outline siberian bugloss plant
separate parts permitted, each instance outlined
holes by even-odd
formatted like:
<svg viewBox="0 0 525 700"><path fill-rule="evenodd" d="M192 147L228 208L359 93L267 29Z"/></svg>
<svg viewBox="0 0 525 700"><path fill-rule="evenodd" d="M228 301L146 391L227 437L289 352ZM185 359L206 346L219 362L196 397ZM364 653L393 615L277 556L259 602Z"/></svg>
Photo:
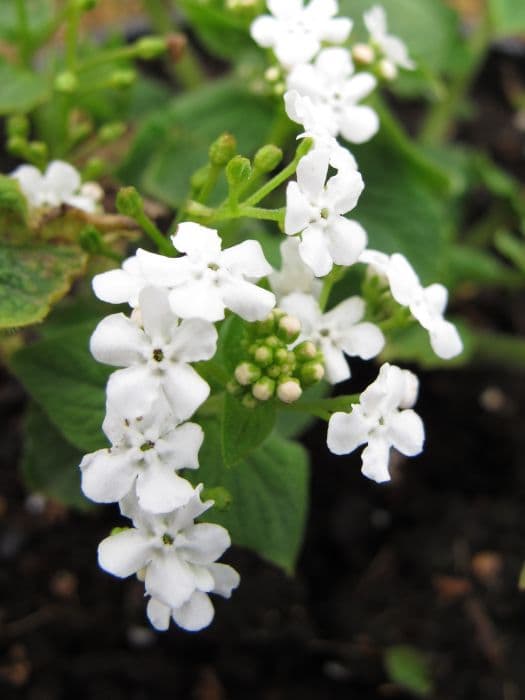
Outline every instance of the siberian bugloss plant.
<svg viewBox="0 0 525 700"><path fill-rule="evenodd" d="M10 3L18 61L3 68L14 75L15 97L0 106L7 117L8 151L25 161L0 180L2 239L0 246L0 326L15 329L43 320L76 279L82 279L39 329L40 339L26 345L24 333L6 337L3 350L31 396L23 467L30 487L86 509L92 503L118 503L122 518L98 547L99 566L117 577L137 576L144 583L149 621L161 631L173 621L188 631L209 626L215 612L209 594L229 597L240 582L239 573L219 560L233 540L292 572L301 542L307 506L308 457L296 438L314 417L327 423L327 449L340 456L361 450L362 475L379 483L388 481L391 450L413 457L422 451L426 432L417 411L418 377L396 363L405 360L434 366L482 355L488 338L445 318L449 286L467 280L466 245L453 240L447 210L462 197L451 163L440 153L443 124L450 126L454 116L439 104L429 112L420 147L409 139L380 96L381 86L424 96L449 69L433 66L419 43L420 60L392 29L384 7L370 3L302 0L180 2L186 18L207 48L233 62L233 74L206 84L198 58L179 35L146 36L130 44L100 46L79 38L80 19L95 4L71 0L36 28L23 1ZM520 273L478 249L472 262L473 278L519 283ZM164 107L168 87L139 76L132 61L161 60L182 94ZM340 395L337 385L352 379L353 357L378 363L377 378L367 387L345 384L353 393ZM173 18L162 3L146 3L159 30L169 32ZM36 56L46 64L46 91L32 93ZM524 214L509 178L501 189L515 216ZM454 14L426 0L437 17L454 25ZM66 46L47 43L62 23L66 29ZM484 162L482 172L495 178L496 167ZM112 168L108 144L115 149L118 168ZM505 353L511 341L498 339ZM478 55L468 65L472 77Z"/></svg>

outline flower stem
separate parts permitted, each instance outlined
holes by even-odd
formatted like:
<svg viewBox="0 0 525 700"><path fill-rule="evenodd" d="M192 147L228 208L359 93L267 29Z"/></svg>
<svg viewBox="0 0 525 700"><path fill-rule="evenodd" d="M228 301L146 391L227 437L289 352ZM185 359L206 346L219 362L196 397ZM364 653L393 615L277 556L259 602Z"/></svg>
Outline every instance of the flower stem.
<svg viewBox="0 0 525 700"><path fill-rule="evenodd" d="M345 266L334 265L330 273L325 277L319 300L319 306L322 311L324 311L327 305L333 287L343 276L346 270Z"/></svg>
<svg viewBox="0 0 525 700"><path fill-rule="evenodd" d="M24 66L28 66L30 62L30 57L32 49L31 35L27 11L25 0L16 0L16 6L18 25L20 48L20 59Z"/></svg>
<svg viewBox="0 0 525 700"><path fill-rule="evenodd" d="M141 212L136 214L134 217L136 221L144 231L156 245L161 254L171 257L175 257L177 254L175 249L169 241L165 237L150 218L145 213Z"/></svg>
<svg viewBox="0 0 525 700"><path fill-rule="evenodd" d="M300 158L297 156L281 171L263 185L247 199L243 202L243 206L250 207L257 204L282 184L295 173Z"/></svg>

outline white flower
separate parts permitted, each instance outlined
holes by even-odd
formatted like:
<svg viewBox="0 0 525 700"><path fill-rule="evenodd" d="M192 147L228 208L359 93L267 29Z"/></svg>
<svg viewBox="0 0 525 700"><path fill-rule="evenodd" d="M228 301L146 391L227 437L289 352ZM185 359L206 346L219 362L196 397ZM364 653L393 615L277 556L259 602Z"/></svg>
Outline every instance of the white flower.
<svg viewBox="0 0 525 700"><path fill-rule="evenodd" d="M329 421L327 443L330 450L337 455L350 453L363 444L368 443L362 454L362 473L369 478L379 482L389 481L390 477L388 467L390 447L393 447L406 456L414 456L421 452L424 441L424 427L420 417L410 408L415 402L417 395L417 377L407 370L403 370L396 366L386 364L382 366L378 377L361 395L359 404L353 404L351 413L337 412L332 415Z"/></svg>
<svg viewBox="0 0 525 700"><path fill-rule="evenodd" d="M354 208L364 187L362 178L358 170L341 171L326 182L329 164L329 155L327 151L315 150L301 159L297 168L297 182L289 182L287 190L287 200L285 220L285 233L289 235L300 234L299 255L318 277L328 274L334 263L347 266L356 262L366 245L367 239L365 231L357 222L346 219L343 214Z"/></svg>
<svg viewBox="0 0 525 700"><path fill-rule="evenodd" d="M330 132L319 116L319 109L313 103L310 97L301 95L295 90L288 90L284 96L285 109L289 118L303 126L305 131L296 138L309 138L313 140L314 149L328 151L330 155L330 165L338 170L359 169L354 157L346 148L342 146Z"/></svg>
<svg viewBox="0 0 525 700"><path fill-rule="evenodd" d="M201 487L198 487L188 504L170 513L159 515L148 514L140 510L133 493L121 502L121 512L132 519L134 527L110 536L101 542L98 549L99 564L103 569L116 576L123 578L140 572L140 578L144 580L147 594L169 608L179 609L190 601L195 592L208 593L220 586L215 580L212 565L231 544L227 530L221 526L208 523L195 524L194 520L213 505L213 501L202 503L200 499Z"/></svg>
<svg viewBox="0 0 525 700"><path fill-rule="evenodd" d="M368 11L364 13L364 19L365 25L370 35L372 43L381 50L384 55L394 68L397 66L410 70L414 69L415 65L409 56L407 48L403 41L397 37L388 33L386 13L382 6L377 5L373 7Z"/></svg>
<svg viewBox="0 0 525 700"><path fill-rule="evenodd" d="M297 342L311 340L323 354L327 380L333 384L346 380L352 375L344 354L368 360L377 355L384 347L384 336L376 325L366 322L360 322L365 313L365 302L359 297L351 297L324 314L315 300L309 294L293 293L286 297L280 305L283 310L299 318L303 330Z"/></svg>
<svg viewBox="0 0 525 700"><path fill-rule="evenodd" d="M214 615L214 608L208 594L201 591L196 590L186 603L177 608L171 608L152 597L149 601L147 607L147 615L153 627L160 631L164 631L168 629L170 622L170 618L180 627L188 631L198 631L206 627L212 622ZM219 563L211 563L207 568L214 581L214 587L208 592L220 595L225 598L230 598L233 589L237 588L240 582L240 576L231 566Z"/></svg>
<svg viewBox="0 0 525 700"><path fill-rule="evenodd" d="M116 269L96 275L93 279L92 284L95 295L100 299L107 302L117 304L127 303L134 308L138 305L140 291L147 286L154 286L165 289L170 289L176 284L177 276L177 265L174 266L175 259L147 251L139 248L134 256L130 257L123 262L121 269Z"/></svg>
<svg viewBox="0 0 525 700"><path fill-rule="evenodd" d="M95 211L97 204L103 193L100 187L94 183L86 183L82 185L80 175L76 169L67 162L55 160L50 163L44 173L34 166L30 165L22 165L15 169L10 176L18 181L19 185L31 208L38 208L43 206L58 207L63 204L91 213Z"/></svg>
<svg viewBox="0 0 525 700"><path fill-rule="evenodd" d="M211 321L223 320L225 308L230 309L247 321L263 320L275 305L275 298L272 293L251 283L271 273L272 269L266 260L260 244L254 240L248 240L221 251L221 239L216 231L198 224L189 222L180 224L176 235L172 236L173 245L186 255L173 261L176 267L176 282L170 292L169 299L171 307L176 314L182 318L201 318Z"/></svg>
<svg viewBox="0 0 525 700"><path fill-rule="evenodd" d="M106 503L120 501L136 486L136 493L140 507L149 512L158 513L168 512L187 503L194 494L194 489L188 481L177 475L178 470L187 468L198 469L198 452L202 444L204 435L201 427L193 423L178 425L164 397L160 395L146 410L139 413L130 411L128 405L119 403L118 396L107 402L107 414L102 427L112 446L87 455L83 459L80 466L82 474L82 489L86 496L96 502Z"/></svg>
<svg viewBox="0 0 525 700"><path fill-rule="evenodd" d="M154 287L146 287L139 294L142 327L121 313L108 316L99 323L92 336L90 346L92 354L98 361L111 365L125 368L111 374L107 387L108 397L122 406L127 405L130 411L140 411L145 402L152 401L163 392L178 423L190 417L209 395L209 386L188 363L210 359L215 353L218 333L212 324L200 319L188 319L180 322L170 309L165 291Z"/></svg>
<svg viewBox="0 0 525 700"><path fill-rule="evenodd" d="M356 104L372 92L378 83L372 74L363 71L354 76L354 68L349 52L341 48L329 48L323 50L317 57L314 64L297 65L287 77L287 87L304 97L309 97L312 103L313 119L317 126L335 138L340 134L350 143L363 143L375 135L379 127L379 120L375 111L370 107ZM312 116L306 112L307 119Z"/></svg>
<svg viewBox="0 0 525 700"><path fill-rule="evenodd" d="M322 282L314 276L309 266L304 263L299 253L299 248L300 242L298 238L288 237L281 243L280 248L282 264L280 271L274 270L268 277L269 283L276 296L278 305L283 298L293 292L303 292L312 296L318 298L320 294L322 286Z"/></svg>
<svg viewBox="0 0 525 700"><path fill-rule="evenodd" d="M255 42L265 48L272 48L281 64L287 68L310 61L320 50L322 42L339 44L346 41L352 28L352 22L347 18L334 18L338 11L338 3L334 0L311 0L305 8L302 0L267 0L267 5L272 15L261 15L251 25L251 35Z"/></svg>
<svg viewBox="0 0 525 700"><path fill-rule="evenodd" d="M448 299L448 292L442 284L433 284L427 287L422 286L416 273L406 258L398 252L390 256L378 251L366 250L360 255L360 261L370 265L387 278L393 298L400 304L409 308L415 319L429 332L430 342L435 354L444 359L450 359L462 352L463 346L459 333L454 325L443 318Z"/></svg>

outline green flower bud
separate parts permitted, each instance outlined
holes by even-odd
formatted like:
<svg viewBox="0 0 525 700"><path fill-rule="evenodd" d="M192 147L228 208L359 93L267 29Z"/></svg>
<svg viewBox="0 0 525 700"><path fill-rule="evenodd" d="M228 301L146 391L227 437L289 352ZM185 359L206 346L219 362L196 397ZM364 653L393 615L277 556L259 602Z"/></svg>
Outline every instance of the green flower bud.
<svg viewBox="0 0 525 700"><path fill-rule="evenodd" d="M266 373L269 377L276 379L280 377L282 371L280 366L274 364L267 368Z"/></svg>
<svg viewBox="0 0 525 700"><path fill-rule="evenodd" d="M14 155L21 156L23 157L26 152L28 146L27 141L23 138L19 136L14 136L9 138L7 142L7 150Z"/></svg>
<svg viewBox="0 0 525 700"><path fill-rule="evenodd" d="M275 392L275 381L268 377L262 377L253 385L252 390L252 395L259 401L266 401L272 398Z"/></svg>
<svg viewBox="0 0 525 700"><path fill-rule="evenodd" d="M281 346L281 343L279 339L276 335L270 335L265 339L265 343L268 347L273 348L277 348Z"/></svg>
<svg viewBox="0 0 525 700"><path fill-rule="evenodd" d="M24 115L15 115L10 117L7 122L7 134L9 139L17 137L23 139L24 141L28 138L30 127L29 119Z"/></svg>
<svg viewBox="0 0 525 700"><path fill-rule="evenodd" d="M235 188L244 183L250 176L252 171L252 167L249 159L238 155L231 159L226 166L226 175L230 187Z"/></svg>
<svg viewBox="0 0 525 700"><path fill-rule="evenodd" d="M226 390L232 395L235 396L239 396L243 393L243 389L239 383L235 380L233 379L228 382L226 386Z"/></svg>
<svg viewBox="0 0 525 700"><path fill-rule="evenodd" d="M272 363L274 359L274 355L272 351L269 347L263 345L256 348L253 354L254 359L257 364L261 367L267 367Z"/></svg>
<svg viewBox="0 0 525 700"><path fill-rule="evenodd" d="M151 60L163 54L167 49L167 41L163 37L155 36L148 36L140 39L135 43L134 47L137 57L144 60Z"/></svg>
<svg viewBox="0 0 525 700"><path fill-rule="evenodd" d="M212 165L219 167L225 167L236 154L236 138L231 134L225 132L214 141L209 149L209 160Z"/></svg>
<svg viewBox="0 0 525 700"><path fill-rule="evenodd" d="M116 207L119 212L120 213L131 218L136 218L141 216L144 210L143 201L141 197L135 188L131 186L120 189L116 198Z"/></svg>
<svg viewBox="0 0 525 700"><path fill-rule="evenodd" d="M99 254L105 246L100 232L94 226L87 226L79 233L79 242L82 248L88 253L94 255Z"/></svg>
<svg viewBox="0 0 525 700"><path fill-rule="evenodd" d="M299 337L301 330L301 324L298 318L290 315L286 315L279 320L277 334L280 339L287 343L292 343Z"/></svg>
<svg viewBox="0 0 525 700"><path fill-rule="evenodd" d="M245 386L252 384L260 378L261 374L260 368L253 364L247 362L243 362L236 367L234 373L235 378L240 385Z"/></svg>
<svg viewBox="0 0 525 700"><path fill-rule="evenodd" d="M285 348L281 347L281 348L276 349L274 355L276 364L281 365L281 366L288 361L288 350Z"/></svg>
<svg viewBox="0 0 525 700"><path fill-rule="evenodd" d="M293 403L299 399L302 394L302 390L301 385L298 379L290 377L287 377L280 380L277 389L277 396L283 403Z"/></svg>
<svg viewBox="0 0 525 700"><path fill-rule="evenodd" d="M48 158L48 149L47 145L43 142L37 141L33 141L28 144L27 149L27 154L28 160L39 163L45 163Z"/></svg>
<svg viewBox="0 0 525 700"><path fill-rule="evenodd" d="M126 124L123 122L113 122L105 125L100 128L98 132L98 137L102 143L108 143L113 141L121 137L126 131Z"/></svg>
<svg viewBox="0 0 525 700"><path fill-rule="evenodd" d="M241 402L244 407L249 409L253 409L256 408L257 404L257 400L250 394L246 394L243 398Z"/></svg>
<svg viewBox="0 0 525 700"><path fill-rule="evenodd" d="M78 86L78 78L73 72L69 71L64 71L56 76L54 83L54 87L56 91L62 93L67 94L71 94L75 92Z"/></svg>
<svg viewBox="0 0 525 700"><path fill-rule="evenodd" d="M91 133L93 129L92 123L87 122L83 122L73 125L70 129L70 137L72 141L76 144L82 141L88 137Z"/></svg>
<svg viewBox="0 0 525 700"><path fill-rule="evenodd" d="M204 502L210 500L214 501L214 507L220 511L227 511L230 507L233 501L233 498L230 492L225 487L217 487L204 489L201 494L201 500Z"/></svg>
<svg viewBox="0 0 525 700"><path fill-rule="evenodd" d="M317 349L314 343L310 341L303 341L294 349L294 353L296 358L299 362L303 362L312 360L316 358L317 354Z"/></svg>
<svg viewBox="0 0 525 700"><path fill-rule="evenodd" d="M309 386L323 380L325 373L325 369L323 364L318 361L310 361L312 362L307 362L300 368L300 378L303 385Z"/></svg>
<svg viewBox="0 0 525 700"><path fill-rule="evenodd" d="M281 162L283 158L283 153L281 149L274 145L268 144L259 149L256 154L253 161L254 169L261 173L268 173L274 170Z"/></svg>
<svg viewBox="0 0 525 700"><path fill-rule="evenodd" d="M121 69L123 70L118 70L112 73L110 77L110 83L112 87L117 88L128 88L136 81L137 75L135 71L131 69Z"/></svg>
<svg viewBox="0 0 525 700"><path fill-rule="evenodd" d="M265 338L275 332L275 321L274 317L271 312L264 320L256 322L250 327L256 335L262 338Z"/></svg>

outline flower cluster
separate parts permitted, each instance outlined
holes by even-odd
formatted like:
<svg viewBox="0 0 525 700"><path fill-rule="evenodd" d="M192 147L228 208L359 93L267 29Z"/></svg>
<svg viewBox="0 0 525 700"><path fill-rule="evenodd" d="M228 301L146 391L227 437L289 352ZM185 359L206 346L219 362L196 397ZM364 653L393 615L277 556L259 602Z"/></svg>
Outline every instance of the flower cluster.
<svg viewBox="0 0 525 700"><path fill-rule="evenodd" d="M122 515L130 519L133 526L115 531L99 545L100 566L120 578L135 574L146 586L148 618L157 629L166 630L171 619L186 630L198 630L209 624L214 614L208 593L229 597L240 580L234 569L217 561L231 543L227 530L217 525L196 521L213 503L201 500L202 485L195 488L180 472L199 469L199 451L205 436L195 413L209 397L210 387L193 364L214 358L219 340L216 325L229 311L244 320L244 336L238 341L238 360L227 388L250 411L258 402L278 400L282 405L299 400L303 389L324 378L333 385L352 376L347 357L373 358L380 354L387 339L372 313L364 284L362 296L354 294L327 310L331 289L350 267L365 265L391 307L399 305L429 332L431 344L438 356L449 359L463 350L456 328L443 318L448 294L439 283L424 287L407 260L399 252L392 255L368 249L368 235L360 223L346 216L355 209L365 185L355 159L339 139L356 145L372 138L379 128L378 114L362 101L375 89L379 78L390 79L399 68L413 68L404 43L388 33L384 9L375 7L364 15L371 41L348 50L342 46L352 30L352 21L337 17L337 0L266 0L270 14L255 19L250 32L257 43L273 51L286 82L284 102L289 118L303 126L302 136L311 138L311 149L300 147L295 180L287 184L280 271L271 268L258 241L248 240L224 249L218 231L194 222L180 223L171 241L159 240L163 255L140 249L117 269L97 275L92 282L96 295L105 302L130 305L131 314L115 313L101 320L91 339L91 352L97 360L117 368L107 383L107 414L102 428L112 446L85 456L81 464L83 493L96 502L118 502ZM363 445L362 459L364 475L378 482L388 481L390 447L408 456L419 454L425 441L423 423L413 409L418 393L418 378L410 372L384 363L375 382L348 402L348 411L329 414L327 445L334 454L346 454ZM248 197L244 211L239 202L245 174L251 184L251 163L245 158L233 155L229 137L224 165L237 215L268 213L251 205L263 198ZM51 202L52 185L40 183L38 202ZM214 211L196 201L192 214L205 216ZM80 183L73 178L61 201L76 193ZM52 180L57 167L52 164L44 177ZM270 212L269 220L279 220L280 212ZM266 277L271 291L257 283Z"/></svg>
<svg viewBox="0 0 525 700"><path fill-rule="evenodd" d="M130 518L134 526L111 535L99 545L100 567L121 578L136 574L143 580L150 600L146 611L152 624L159 629L167 629L170 617L185 630L198 630L210 623L214 612L208 594L213 592L228 598L240 580L235 570L216 561L231 543L227 531L220 526L193 521L211 507L212 501L201 502L201 487L195 488L177 472L184 469L199 469L198 455L204 436L201 426L189 420L209 396L210 387L191 364L210 359L216 353L217 333L214 322L224 318L226 307L249 321L265 319L275 303L274 294L255 285L254 281L271 271L258 242L250 240L222 251L220 238L216 231L190 222L181 224L172 239L175 251L186 254L172 258L140 250L119 269L96 275L93 284L97 297L113 303L127 303L134 309L129 317L122 313L108 315L98 325L91 338L91 352L98 361L118 368L107 383L107 414L102 428L112 446L85 456L81 464L82 488L86 496L97 502L119 502L122 515Z"/></svg>

